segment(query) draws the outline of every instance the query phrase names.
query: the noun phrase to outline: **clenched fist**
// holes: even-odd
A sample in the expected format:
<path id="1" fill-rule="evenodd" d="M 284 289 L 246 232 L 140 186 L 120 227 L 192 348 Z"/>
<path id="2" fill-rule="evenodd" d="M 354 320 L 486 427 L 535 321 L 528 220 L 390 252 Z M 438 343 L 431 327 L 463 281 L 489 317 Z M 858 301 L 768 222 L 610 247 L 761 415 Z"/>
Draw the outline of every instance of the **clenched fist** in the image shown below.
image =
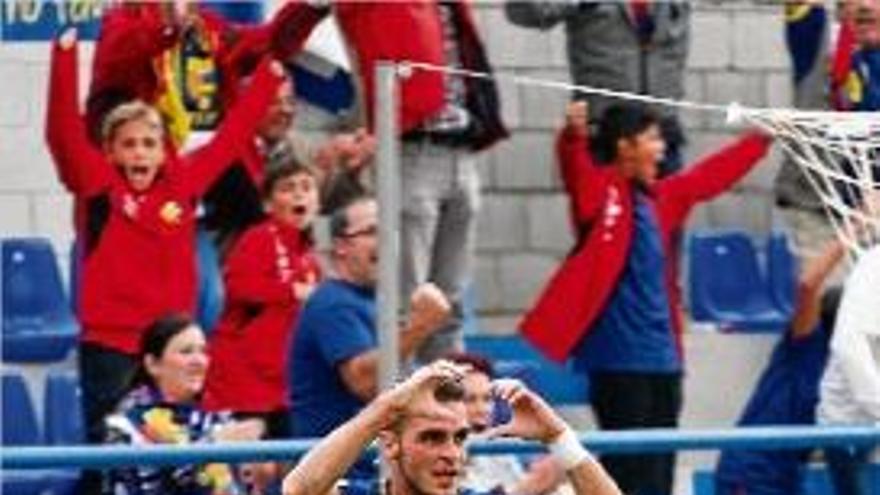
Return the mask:
<path id="1" fill-rule="evenodd" d="M 412 326 L 427 333 L 432 333 L 446 323 L 451 313 L 451 305 L 449 301 L 442 291 L 435 285 L 431 283 L 426 283 L 417 287 L 413 293 L 410 300 L 410 321 Z"/>

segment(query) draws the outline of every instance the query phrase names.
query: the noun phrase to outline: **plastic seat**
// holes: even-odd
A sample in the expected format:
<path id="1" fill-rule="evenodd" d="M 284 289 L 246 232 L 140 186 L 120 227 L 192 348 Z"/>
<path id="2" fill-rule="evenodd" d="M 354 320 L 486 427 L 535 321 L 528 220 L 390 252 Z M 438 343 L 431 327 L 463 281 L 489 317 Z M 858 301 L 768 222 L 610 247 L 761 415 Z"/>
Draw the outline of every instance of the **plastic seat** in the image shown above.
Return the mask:
<path id="1" fill-rule="evenodd" d="M 14 446 L 36 446 L 42 444 L 36 415 L 26 386 L 21 376 L 4 373 L 2 377 L 2 428 L 2 440 L 4 448 Z M 41 493 L 46 487 L 44 471 L 36 470 L 4 470 L 2 474 L 2 492 L 7 494 L 28 495 Z"/>
<path id="2" fill-rule="evenodd" d="M 81 278 L 82 266 L 82 254 L 81 243 L 75 240 L 71 245 L 68 258 L 69 280 L 67 293 L 72 313 L 76 316 L 78 315 L 80 288 L 79 286 Z"/>
<path id="3" fill-rule="evenodd" d="M 48 240 L 37 238 L 20 238 L 2 240 L 2 305 L 3 359 L 12 362 L 49 362 L 63 359 L 74 345 L 78 334 L 78 325 L 65 296 L 54 252 Z"/>
<path id="4" fill-rule="evenodd" d="M 467 351 L 484 356 L 492 361 L 498 376 L 519 378 L 524 381 L 550 403 L 556 405 L 584 405 L 588 403 L 588 383 L 585 375 L 571 372 L 567 367 L 547 359 L 536 349 L 519 335 L 505 336 L 465 335 L 465 347 Z"/>
<path id="5" fill-rule="evenodd" d="M 787 235 L 782 232 L 773 232 L 769 238 L 766 249 L 768 278 L 773 299 L 777 306 L 787 312 L 793 312 L 795 303 L 798 273 L 798 260 L 791 251 Z"/>
<path id="6" fill-rule="evenodd" d="M 85 443 L 85 429 L 84 418 L 82 410 L 80 385 L 78 376 L 72 372 L 59 372 L 53 371 L 47 376 L 44 397 L 45 443 L 49 445 L 73 445 Z"/>
<path id="7" fill-rule="evenodd" d="M 752 240 L 742 232 L 707 233 L 693 234 L 689 241 L 691 315 L 695 321 L 717 323 L 736 330 L 757 331 L 781 331 L 789 322 L 792 310 L 779 307 L 762 275 Z"/>
<path id="8" fill-rule="evenodd" d="M 44 402 L 46 421 L 43 435 L 40 430 L 38 419 L 26 386 L 21 376 L 12 374 L 4 374 L 2 378 L 3 394 L 3 446 L 36 446 L 46 444 L 81 444 L 85 435 L 79 397 L 78 381 L 75 375 L 68 373 L 51 373 L 47 380 Z M 4 470 L 2 477 L 2 493 L 21 495 L 39 494 L 44 495 L 75 495 L 80 476 L 80 470 L 70 469 L 38 469 L 34 470 Z"/>
<path id="9" fill-rule="evenodd" d="M 53 371 L 47 376 L 44 397 L 44 429 L 45 445 L 75 445 L 85 443 L 85 425 L 81 402 L 81 392 L 78 376 L 72 372 L 61 372 Z M 54 495 L 73 495 L 76 491 L 81 475 L 81 471 L 76 469 L 53 470 L 46 480 L 46 484 Z"/>

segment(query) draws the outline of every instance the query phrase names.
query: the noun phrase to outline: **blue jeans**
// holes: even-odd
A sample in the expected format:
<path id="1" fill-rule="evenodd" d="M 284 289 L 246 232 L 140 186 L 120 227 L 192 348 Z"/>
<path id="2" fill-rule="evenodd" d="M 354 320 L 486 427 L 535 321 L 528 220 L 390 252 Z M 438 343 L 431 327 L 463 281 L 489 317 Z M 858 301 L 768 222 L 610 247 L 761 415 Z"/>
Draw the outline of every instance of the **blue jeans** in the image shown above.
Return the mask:
<path id="1" fill-rule="evenodd" d="M 825 449 L 825 454 L 830 473 L 831 481 L 837 495 L 869 495 L 867 474 L 868 457 L 870 453 L 870 449 L 862 447 L 838 447 Z"/>
<path id="2" fill-rule="evenodd" d="M 198 293 L 196 313 L 196 320 L 208 336 L 219 321 L 224 301 L 224 292 L 218 251 L 210 233 L 199 227 L 197 234 Z"/>

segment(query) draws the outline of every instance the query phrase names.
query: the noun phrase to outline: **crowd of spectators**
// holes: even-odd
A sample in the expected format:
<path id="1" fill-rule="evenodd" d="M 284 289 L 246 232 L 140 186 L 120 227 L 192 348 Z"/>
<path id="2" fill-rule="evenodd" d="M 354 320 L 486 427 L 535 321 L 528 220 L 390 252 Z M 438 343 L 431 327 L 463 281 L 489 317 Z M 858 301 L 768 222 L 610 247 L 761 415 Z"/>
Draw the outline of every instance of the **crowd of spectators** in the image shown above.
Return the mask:
<path id="1" fill-rule="evenodd" d="M 469 2 L 288 2 L 263 25 L 236 26 L 199 4 L 184 2 L 123 2 L 108 9 L 98 38 L 85 111 L 80 112 L 76 31 L 67 29 L 52 46 L 46 137 L 60 181 L 75 198 L 74 222 L 82 270 L 78 313 L 83 329 L 78 355 L 89 441 L 143 444 L 293 438 L 325 438 L 284 480 L 283 493 L 326 493 L 344 476 L 351 481 L 342 493 L 547 493 L 671 495 L 676 458 L 671 454 L 592 457 L 580 448 L 570 429 L 542 399 L 520 383 L 494 380 L 490 362 L 462 352 L 462 293 L 472 270 L 481 191 L 476 156 L 507 137 L 495 81 L 422 70 L 401 79 L 401 289 L 400 360 L 415 374 L 384 393 L 379 386 L 376 317 L 379 206 L 365 183 L 373 152 L 373 62 L 382 59 L 410 60 L 492 74 Z M 574 94 L 555 147 L 576 243 L 517 328 L 549 358 L 570 362 L 590 379 L 589 401 L 600 429 L 677 427 L 682 405 L 684 311 L 678 287 L 678 244 L 691 209 L 722 194 L 762 161 L 772 137 L 755 131 L 691 165 L 683 165 L 684 134 L 677 116 L 667 109 Z M 777 178 L 777 201 L 792 214 L 792 228 L 805 263 L 793 320 L 772 358 L 740 423 L 813 423 L 820 392 L 819 420 L 824 423 L 879 422 L 880 367 L 870 359 L 880 321 L 866 312 L 876 279 L 876 249 L 864 257 L 844 295 L 842 316 L 835 327 L 833 303 L 820 302 L 824 280 L 845 251 L 837 242 L 812 259 L 829 231 L 799 169 L 788 163 Z M 572 81 L 579 84 L 680 100 L 690 37 L 691 4 L 624 0 L 613 2 L 507 1 L 505 15 L 516 25 L 544 30 L 564 22 Z M 816 2 L 789 2 L 785 5 L 797 104 L 815 106 L 819 94 L 836 110 L 876 110 L 880 1 L 852 0 L 841 7 L 833 77 L 821 73 L 831 15 Z M 363 126 L 311 143 L 296 130 L 295 86 L 282 65 L 298 53 L 317 23 L 334 15 L 356 66 L 353 76 L 363 93 Z M 281 489 L 284 467 L 268 463 L 237 466 L 214 464 L 163 469 L 129 468 L 86 477 L 82 493 L 270 493 Z M 742 453 L 722 456 L 717 482 L 724 493 L 757 493 L 771 485 L 785 493 L 796 484 L 800 452 L 789 456 Z M 522 459 L 464 460 L 466 432 L 514 436 L 546 442 L 554 454 L 524 463 Z M 827 453 L 840 494 L 861 493 L 858 471 L 868 454 L 837 449 Z M 320 213 L 329 215 L 331 244 L 326 261 L 316 252 L 314 222 Z M 390 469 L 388 484 L 378 482 L 377 457 L 360 451 L 376 437 Z M 210 298 L 223 300 L 216 312 L 195 322 L 191 319 Z M 496 426 L 498 401 L 507 403 L 510 421 Z M 210 130 L 208 142 L 192 147 L 192 130 Z M 769 464 L 774 476 L 759 475 Z"/>

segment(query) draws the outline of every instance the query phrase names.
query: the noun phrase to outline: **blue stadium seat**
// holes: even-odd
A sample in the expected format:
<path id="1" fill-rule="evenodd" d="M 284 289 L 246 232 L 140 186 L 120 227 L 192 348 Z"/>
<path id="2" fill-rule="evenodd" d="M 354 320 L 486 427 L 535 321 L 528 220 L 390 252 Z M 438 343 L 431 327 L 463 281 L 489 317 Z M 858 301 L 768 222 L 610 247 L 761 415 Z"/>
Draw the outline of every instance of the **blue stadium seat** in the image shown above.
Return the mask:
<path id="1" fill-rule="evenodd" d="M 700 233 L 691 235 L 689 242 L 689 285 L 691 315 L 695 321 L 716 323 L 728 328 L 747 331 L 782 331 L 791 318 L 791 311 L 777 306 L 766 279 L 761 272 L 753 243 L 745 233 L 731 231 L 716 233 Z"/>
<path id="2" fill-rule="evenodd" d="M 59 372 L 53 371 L 47 376 L 44 395 L 45 443 L 49 445 L 73 445 L 85 443 L 85 429 L 81 401 L 81 393 L 79 381 L 77 374 L 73 372 Z"/>
<path id="3" fill-rule="evenodd" d="M 41 439 L 36 415 L 25 383 L 21 376 L 6 373 L 2 375 L 2 442 L 4 448 L 15 446 L 35 446 L 41 444 Z M 35 495 L 41 493 L 45 488 L 44 473 L 40 471 L 24 470 L 4 470 L 2 474 L 2 492 L 7 494 L 26 495 Z"/>
<path id="4" fill-rule="evenodd" d="M 47 376 L 44 395 L 44 429 L 45 445 L 75 445 L 85 443 L 85 426 L 81 403 L 81 393 L 78 376 L 73 372 L 59 372 L 53 371 Z M 46 477 L 46 483 L 53 495 L 72 495 L 76 492 L 81 475 L 81 471 L 77 469 L 52 470 L 50 475 Z"/>
<path id="5" fill-rule="evenodd" d="M 74 345 L 78 334 L 78 325 L 65 296 L 53 249 L 47 240 L 38 238 L 19 238 L 2 240 L 2 308 L 3 360 L 13 362 L 49 362 L 63 359 Z"/>
<path id="6" fill-rule="evenodd" d="M 773 232 L 768 240 L 766 252 L 768 277 L 773 299 L 777 306 L 787 312 L 793 312 L 796 294 L 799 269 L 797 260 L 790 248 L 787 235 L 782 232 Z"/>
<path id="7" fill-rule="evenodd" d="M 79 285 L 81 277 L 82 265 L 81 243 L 75 240 L 71 245 L 68 261 L 69 274 L 68 293 L 71 311 L 74 315 L 78 315 L 80 289 Z"/>
<path id="8" fill-rule="evenodd" d="M 549 402 L 555 405 L 585 405 L 588 401 L 588 383 L 585 375 L 572 372 L 565 366 L 547 359 L 519 335 L 503 336 L 465 335 L 465 350 L 489 358 L 493 363 L 497 376 L 518 378 L 523 380 Z"/>

